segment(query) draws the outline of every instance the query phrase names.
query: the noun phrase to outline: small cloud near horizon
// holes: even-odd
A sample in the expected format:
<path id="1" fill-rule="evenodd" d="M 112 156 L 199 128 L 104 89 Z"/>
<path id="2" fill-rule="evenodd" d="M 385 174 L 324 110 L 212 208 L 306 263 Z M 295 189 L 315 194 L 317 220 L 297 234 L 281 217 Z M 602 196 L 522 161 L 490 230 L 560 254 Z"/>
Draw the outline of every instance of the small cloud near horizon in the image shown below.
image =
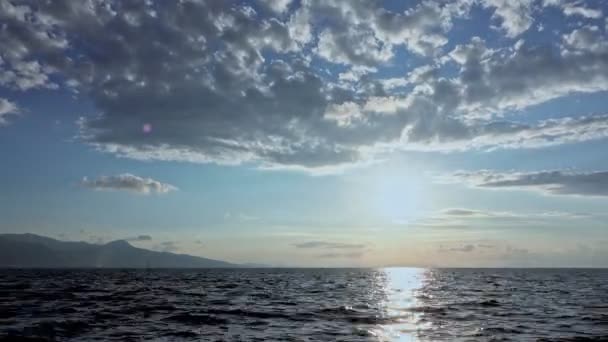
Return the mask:
<path id="1" fill-rule="evenodd" d="M 146 178 L 127 173 L 110 176 L 101 176 L 96 179 L 89 179 L 88 177 L 84 177 L 80 183 L 80 186 L 98 191 L 126 191 L 146 195 L 154 193 L 157 194 L 165 194 L 172 191 L 176 191 L 178 188 L 170 184 L 160 182 L 151 178 Z"/>
<path id="2" fill-rule="evenodd" d="M 321 258 L 332 258 L 337 259 L 341 258 L 346 259 L 354 259 L 361 258 L 365 253 L 362 251 L 355 251 L 357 252 L 339 253 L 329 253 L 321 254 L 316 257 Z"/>
<path id="3" fill-rule="evenodd" d="M 152 239 L 153 238 L 149 235 L 137 235 L 139 236 L 129 237 L 124 239 L 124 240 L 129 242 L 146 241 L 151 241 Z"/>
<path id="4" fill-rule="evenodd" d="M 293 244 L 296 248 L 307 249 L 313 248 L 328 249 L 363 249 L 366 247 L 364 244 L 342 243 L 331 242 L 319 241 L 306 241 L 308 242 L 295 243 Z"/>
<path id="5" fill-rule="evenodd" d="M 153 249 L 163 252 L 174 252 L 180 249 L 176 242 L 172 241 L 164 241 L 154 246 Z"/>

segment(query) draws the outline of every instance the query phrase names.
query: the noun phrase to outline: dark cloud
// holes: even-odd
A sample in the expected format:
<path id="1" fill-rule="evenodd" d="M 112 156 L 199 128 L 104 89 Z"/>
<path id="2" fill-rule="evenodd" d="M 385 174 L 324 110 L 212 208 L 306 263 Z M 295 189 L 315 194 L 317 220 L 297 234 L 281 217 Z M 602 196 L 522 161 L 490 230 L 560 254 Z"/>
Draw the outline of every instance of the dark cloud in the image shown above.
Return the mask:
<path id="1" fill-rule="evenodd" d="M 131 237 L 124 239 L 126 241 L 151 241 L 152 239 L 153 238 L 149 235 L 137 235 L 139 236 Z"/>
<path id="2" fill-rule="evenodd" d="M 469 244 L 459 247 L 453 247 L 448 249 L 449 251 L 462 252 L 471 252 L 475 250 L 475 246 L 471 244 Z"/>
<path id="3" fill-rule="evenodd" d="M 476 246 L 472 244 L 465 244 L 463 245 L 450 247 L 442 245 L 439 246 L 439 252 L 445 253 L 446 252 L 459 252 L 466 253 L 473 252 L 476 248 Z"/>
<path id="4" fill-rule="evenodd" d="M 334 258 L 334 259 L 338 258 L 351 259 L 361 258 L 365 253 L 361 251 L 356 251 L 358 252 L 338 253 L 326 253 L 318 255 L 319 258 Z"/>
<path id="5" fill-rule="evenodd" d="M 447 209 L 442 211 L 443 215 L 454 216 L 463 216 L 467 217 L 472 216 L 476 216 L 483 212 L 475 210 L 459 208 L 453 208 L 451 209 Z"/>
<path id="6" fill-rule="evenodd" d="M 318 241 L 310 241 L 306 242 L 296 243 L 293 245 L 297 248 L 313 248 L 334 249 L 364 249 L 366 246 L 363 244 L 341 243 L 332 242 Z"/>
<path id="7" fill-rule="evenodd" d="M 143 194 L 149 194 L 153 193 L 162 194 L 178 189 L 170 184 L 162 183 L 150 178 L 143 178 L 128 173 L 112 176 L 102 176 L 96 179 L 88 179 L 86 176 L 81 182 L 81 186 L 95 190 L 111 190 L 116 191 L 120 190 Z"/>
<path id="8" fill-rule="evenodd" d="M 485 171 L 467 172 L 459 172 L 454 175 L 455 180 L 465 181 L 476 187 L 492 189 L 520 189 L 537 191 L 548 194 L 559 195 L 598 196 L 608 196 L 608 171 L 586 172 L 551 171 L 529 172 L 526 173 L 518 172 L 507 173 L 484 170 Z"/>

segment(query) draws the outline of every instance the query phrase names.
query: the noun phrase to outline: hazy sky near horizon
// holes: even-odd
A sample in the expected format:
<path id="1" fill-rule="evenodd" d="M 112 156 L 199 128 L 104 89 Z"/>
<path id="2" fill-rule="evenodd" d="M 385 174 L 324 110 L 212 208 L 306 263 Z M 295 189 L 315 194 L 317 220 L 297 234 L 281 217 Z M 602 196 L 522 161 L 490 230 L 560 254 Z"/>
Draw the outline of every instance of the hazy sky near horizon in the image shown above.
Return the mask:
<path id="1" fill-rule="evenodd" d="M 604 1 L 537 0 L 385 1 L 277 0 L 239 1 L 67 1 L 0 0 L 0 232 L 30 232 L 63 239 L 101 243 L 123 238 L 140 247 L 242 262 L 306 266 L 438 265 L 443 266 L 608 266 L 608 3 Z"/>

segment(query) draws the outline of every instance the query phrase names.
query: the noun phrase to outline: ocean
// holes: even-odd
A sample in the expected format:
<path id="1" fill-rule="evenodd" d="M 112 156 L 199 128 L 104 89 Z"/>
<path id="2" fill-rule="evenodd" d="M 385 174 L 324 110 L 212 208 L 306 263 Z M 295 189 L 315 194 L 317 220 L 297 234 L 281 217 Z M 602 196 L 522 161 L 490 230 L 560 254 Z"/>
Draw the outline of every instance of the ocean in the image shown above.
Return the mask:
<path id="1" fill-rule="evenodd" d="M 163 341 L 487 341 L 608 341 L 608 269 L 432 269 L 388 268 L 384 269 L 203 269 L 179 270 L 0 270 L 0 340 L 81 341 L 105 340 L 128 341 L 154 340 Z"/>

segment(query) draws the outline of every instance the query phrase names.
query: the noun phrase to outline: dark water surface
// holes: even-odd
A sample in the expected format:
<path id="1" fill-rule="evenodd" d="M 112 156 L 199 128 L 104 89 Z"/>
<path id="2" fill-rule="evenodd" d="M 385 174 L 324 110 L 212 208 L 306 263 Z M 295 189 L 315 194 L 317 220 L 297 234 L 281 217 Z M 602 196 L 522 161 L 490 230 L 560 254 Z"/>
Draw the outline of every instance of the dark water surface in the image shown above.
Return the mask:
<path id="1" fill-rule="evenodd" d="M 283 269 L 181 270 L 0 270 L 0 339 L 10 340 L 19 337 L 37 337 L 50 340 L 121 340 L 304 341 L 608 341 L 608 270 L 432 269 L 395 269 Z"/>

